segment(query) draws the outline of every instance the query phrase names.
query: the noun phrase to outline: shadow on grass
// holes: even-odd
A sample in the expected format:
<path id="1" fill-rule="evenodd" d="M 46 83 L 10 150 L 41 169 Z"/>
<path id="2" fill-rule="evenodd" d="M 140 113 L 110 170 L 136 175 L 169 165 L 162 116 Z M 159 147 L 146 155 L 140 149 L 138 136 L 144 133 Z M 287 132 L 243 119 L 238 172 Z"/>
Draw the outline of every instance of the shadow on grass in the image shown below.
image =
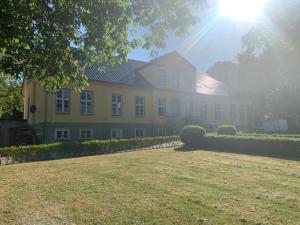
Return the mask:
<path id="1" fill-rule="evenodd" d="M 195 151 L 207 151 L 225 153 L 229 153 L 241 155 L 257 156 L 264 157 L 280 159 L 295 161 L 300 161 L 300 157 L 293 157 L 280 155 L 272 154 L 267 154 L 255 152 L 245 152 L 234 150 L 230 150 L 220 149 L 218 150 L 206 147 L 189 147 L 182 145 L 184 146 L 182 146 L 175 148 L 174 147 L 174 151 L 186 152 Z"/>

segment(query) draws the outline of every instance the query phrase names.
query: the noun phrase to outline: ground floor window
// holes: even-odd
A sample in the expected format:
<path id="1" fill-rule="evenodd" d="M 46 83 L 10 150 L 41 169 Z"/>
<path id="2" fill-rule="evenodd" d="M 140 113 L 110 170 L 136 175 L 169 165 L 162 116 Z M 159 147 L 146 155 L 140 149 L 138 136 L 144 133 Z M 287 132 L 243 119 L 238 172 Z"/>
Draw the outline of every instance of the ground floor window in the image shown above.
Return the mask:
<path id="1" fill-rule="evenodd" d="M 222 114 L 221 104 L 217 103 L 215 105 L 215 120 L 221 120 Z"/>
<path id="2" fill-rule="evenodd" d="M 55 140 L 69 140 L 70 138 L 70 129 L 62 128 L 58 128 L 56 129 L 55 130 Z"/>
<path id="3" fill-rule="evenodd" d="M 135 131 L 135 137 L 144 137 L 145 135 L 145 128 L 136 128 Z"/>
<path id="4" fill-rule="evenodd" d="M 85 140 L 92 139 L 93 137 L 93 130 L 91 129 L 80 129 L 79 133 L 80 137 L 81 140 Z"/>
<path id="5" fill-rule="evenodd" d="M 118 129 L 114 128 L 112 129 L 111 130 L 111 138 L 116 139 L 124 138 L 123 137 L 123 130 L 122 129 Z"/>
<path id="6" fill-rule="evenodd" d="M 167 132 L 166 128 L 158 128 L 158 136 L 166 136 Z"/>

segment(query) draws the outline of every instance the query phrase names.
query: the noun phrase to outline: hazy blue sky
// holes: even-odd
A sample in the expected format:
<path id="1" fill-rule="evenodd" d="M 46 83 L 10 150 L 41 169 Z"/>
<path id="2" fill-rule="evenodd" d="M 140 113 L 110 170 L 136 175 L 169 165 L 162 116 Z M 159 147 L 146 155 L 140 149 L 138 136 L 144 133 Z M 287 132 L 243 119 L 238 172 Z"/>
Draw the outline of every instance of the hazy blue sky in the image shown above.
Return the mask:
<path id="1" fill-rule="evenodd" d="M 233 19 L 227 18 L 216 18 L 216 16 L 205 16 L 205 17 L 200 24 L 193 28 L 189 36 L 182 39 L 176 38 L 172 35 L 167 39 L 168 46 L 164 49 L 160 50 L 159 56 L 160 55 L 176 50 L 189 60 L 193 64 L 197 67 L 200 72 L 204 72 L 213 64 L 218 61 L 231 60 L 235 60 L 237 53 L 242 50 L 241 42 L 241 38 L 250 28 L 252 24 L 246 23 L 241 23 Z M 129 56 L 129 58 L 145 61 L 149 61 L 149 52 L 142 49 L 135 49 Z"/>

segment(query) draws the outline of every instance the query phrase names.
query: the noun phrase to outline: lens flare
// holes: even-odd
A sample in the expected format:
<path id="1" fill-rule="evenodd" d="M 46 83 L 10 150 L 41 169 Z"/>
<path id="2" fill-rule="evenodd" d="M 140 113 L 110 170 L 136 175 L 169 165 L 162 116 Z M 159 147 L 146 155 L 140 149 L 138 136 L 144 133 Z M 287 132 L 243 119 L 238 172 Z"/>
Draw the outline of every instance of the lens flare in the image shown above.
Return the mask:
<path id="1" fill-rule="evenodd" d="M 240 21 L 254 21 L 261 17 L 263 13 L 263 10 L 265 5 L 268 0 L 219 0 L 218 11 L 219 11 L 219 15 L 223 17 L 231 17 L 236 19 Z"/>

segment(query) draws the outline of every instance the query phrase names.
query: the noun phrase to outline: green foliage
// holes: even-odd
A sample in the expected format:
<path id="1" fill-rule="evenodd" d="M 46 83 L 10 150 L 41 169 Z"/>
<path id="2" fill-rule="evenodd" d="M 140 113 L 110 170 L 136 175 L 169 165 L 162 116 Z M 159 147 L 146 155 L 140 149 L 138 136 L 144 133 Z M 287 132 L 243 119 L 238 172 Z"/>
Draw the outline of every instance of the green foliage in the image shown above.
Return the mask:
<path id="1" fill-rule="evenodd" d="M 133 0 L 95 0 L 91 1 L 77 0 L 72 1 L 60 0 L 53 0 L 37 1 L 33 0 L 25 1 L 3 0 L 0 4 L 0 72 L 18 78 L 25 75 L 30 79 L 38 80 L 46 89 L 52 90 L 66 84 L 74 85 L 74 88 L 80 89 L 87 85 L 87 79 L 83 72 L 83 68 L 95 62 L 101 62 L 102 68 L 126 60 L 129 52 L 133 49 L 139 47 L 151 50 L 152 56 L 156 54 L 158 49 L 166 46 L 166 39 L 169 31 L 173 31 L 177 35 L 181 36 L 187 34 L 190 27 L 196 23 L 196 16 L 191 12 L 200 5 L 201 1 L 189 0 L 183 3 L 182 0 L 166 0 L 162 1 L 152 0 L 143 1 Z"/>
<path id="2" fill-rule="evenodd" d="M 206 129 L 200 126 L 190 125 L 187 126 L 185 126 L 182 130 L 180 136 L 181 141 L 186 145 L 184 146 L 191 147 L 198 146 L 201 142 L 203 137 L 206 133 Z"/>
<path id="3" fill-rule="evenodd" d="M 4 75 L 0 73 L 0 118 L 9 119 L 18 119 L 22 118 L 23 107 L 22 94 L 22 83 L 20 80 L 16 80 L 8 77 L 4 77 Z"/>
<path id="4" fill-rule="evenodd" d="M 198 148 L 210 150 L 215 151 L 228 152 L 246 154 L 265 156 L 269 156 L 281 158 L 285 158 L 300 159 L 300 137 L 291 137 L 281 136 L 263 135 L 259 136 L 241 135 L 243 136 L 238 135 L 234 136 L 224 135 L 208 134 L 203 137 L 201 142 L 197 146 Z"/>
<path id="5" fill-rule="evenodd" d="M 254 121 L 258 111 L 262 119 L 263 117 L 283 118 L 287 119 L 294 118 L 299 115 L 300 105 L 297 97 L 300 90 L 300 80 L 298 75 L 300 68 L 299 59 L 300 61 L 300 18 L 299 14 L 300 6 L 299 1 L 289 1 L 273 0 L 268 2 L 265 10 L 266 18 L 272 18 L 272 25 L 266 20 L 258 24 L 251 30 L 243 36 L 242 41 L 244 48 L 244 52 L 238 56 L 239 72 L 239 88 L 246 93 L 252 99 L 253 105 L 250 114 Z"/>
<path id="6" fill-rule="evenodd" d="M 220 135 L 236 135 L 237 131 L 236 127 L 233 125 L 220 125 L 217 129 L 217 134 Z"/>
<path id="7" fill-rule="evenodd" d="M 101 140 L 94 140 L 77 143 L 57 143 L 36 145 L 26 146 L 10 147 L 0 148 L 0 155 L 12 158 L 13 161 L 20 162 L 26 162 L 57 159 L 75 157 L 89 156 L 94 155 L 111 153 L 154 146 L 159 144 L 166 143 L 174 141 L 178 141 L 178 137 L 174 136 L 169 136 L 167 137 L 154 137 L 133 139 L 123 139 Z"/>
<path id="8" fill-rule="evenodd" d="M 236 63 L 229 61 L 219 61 L 221 62 L 217 62 L 211 67 L 207 70 L 207 73 L 216 79 L 222 82 L 231 86 L 235 87 L 238 76 L 238 67 Z"/>

